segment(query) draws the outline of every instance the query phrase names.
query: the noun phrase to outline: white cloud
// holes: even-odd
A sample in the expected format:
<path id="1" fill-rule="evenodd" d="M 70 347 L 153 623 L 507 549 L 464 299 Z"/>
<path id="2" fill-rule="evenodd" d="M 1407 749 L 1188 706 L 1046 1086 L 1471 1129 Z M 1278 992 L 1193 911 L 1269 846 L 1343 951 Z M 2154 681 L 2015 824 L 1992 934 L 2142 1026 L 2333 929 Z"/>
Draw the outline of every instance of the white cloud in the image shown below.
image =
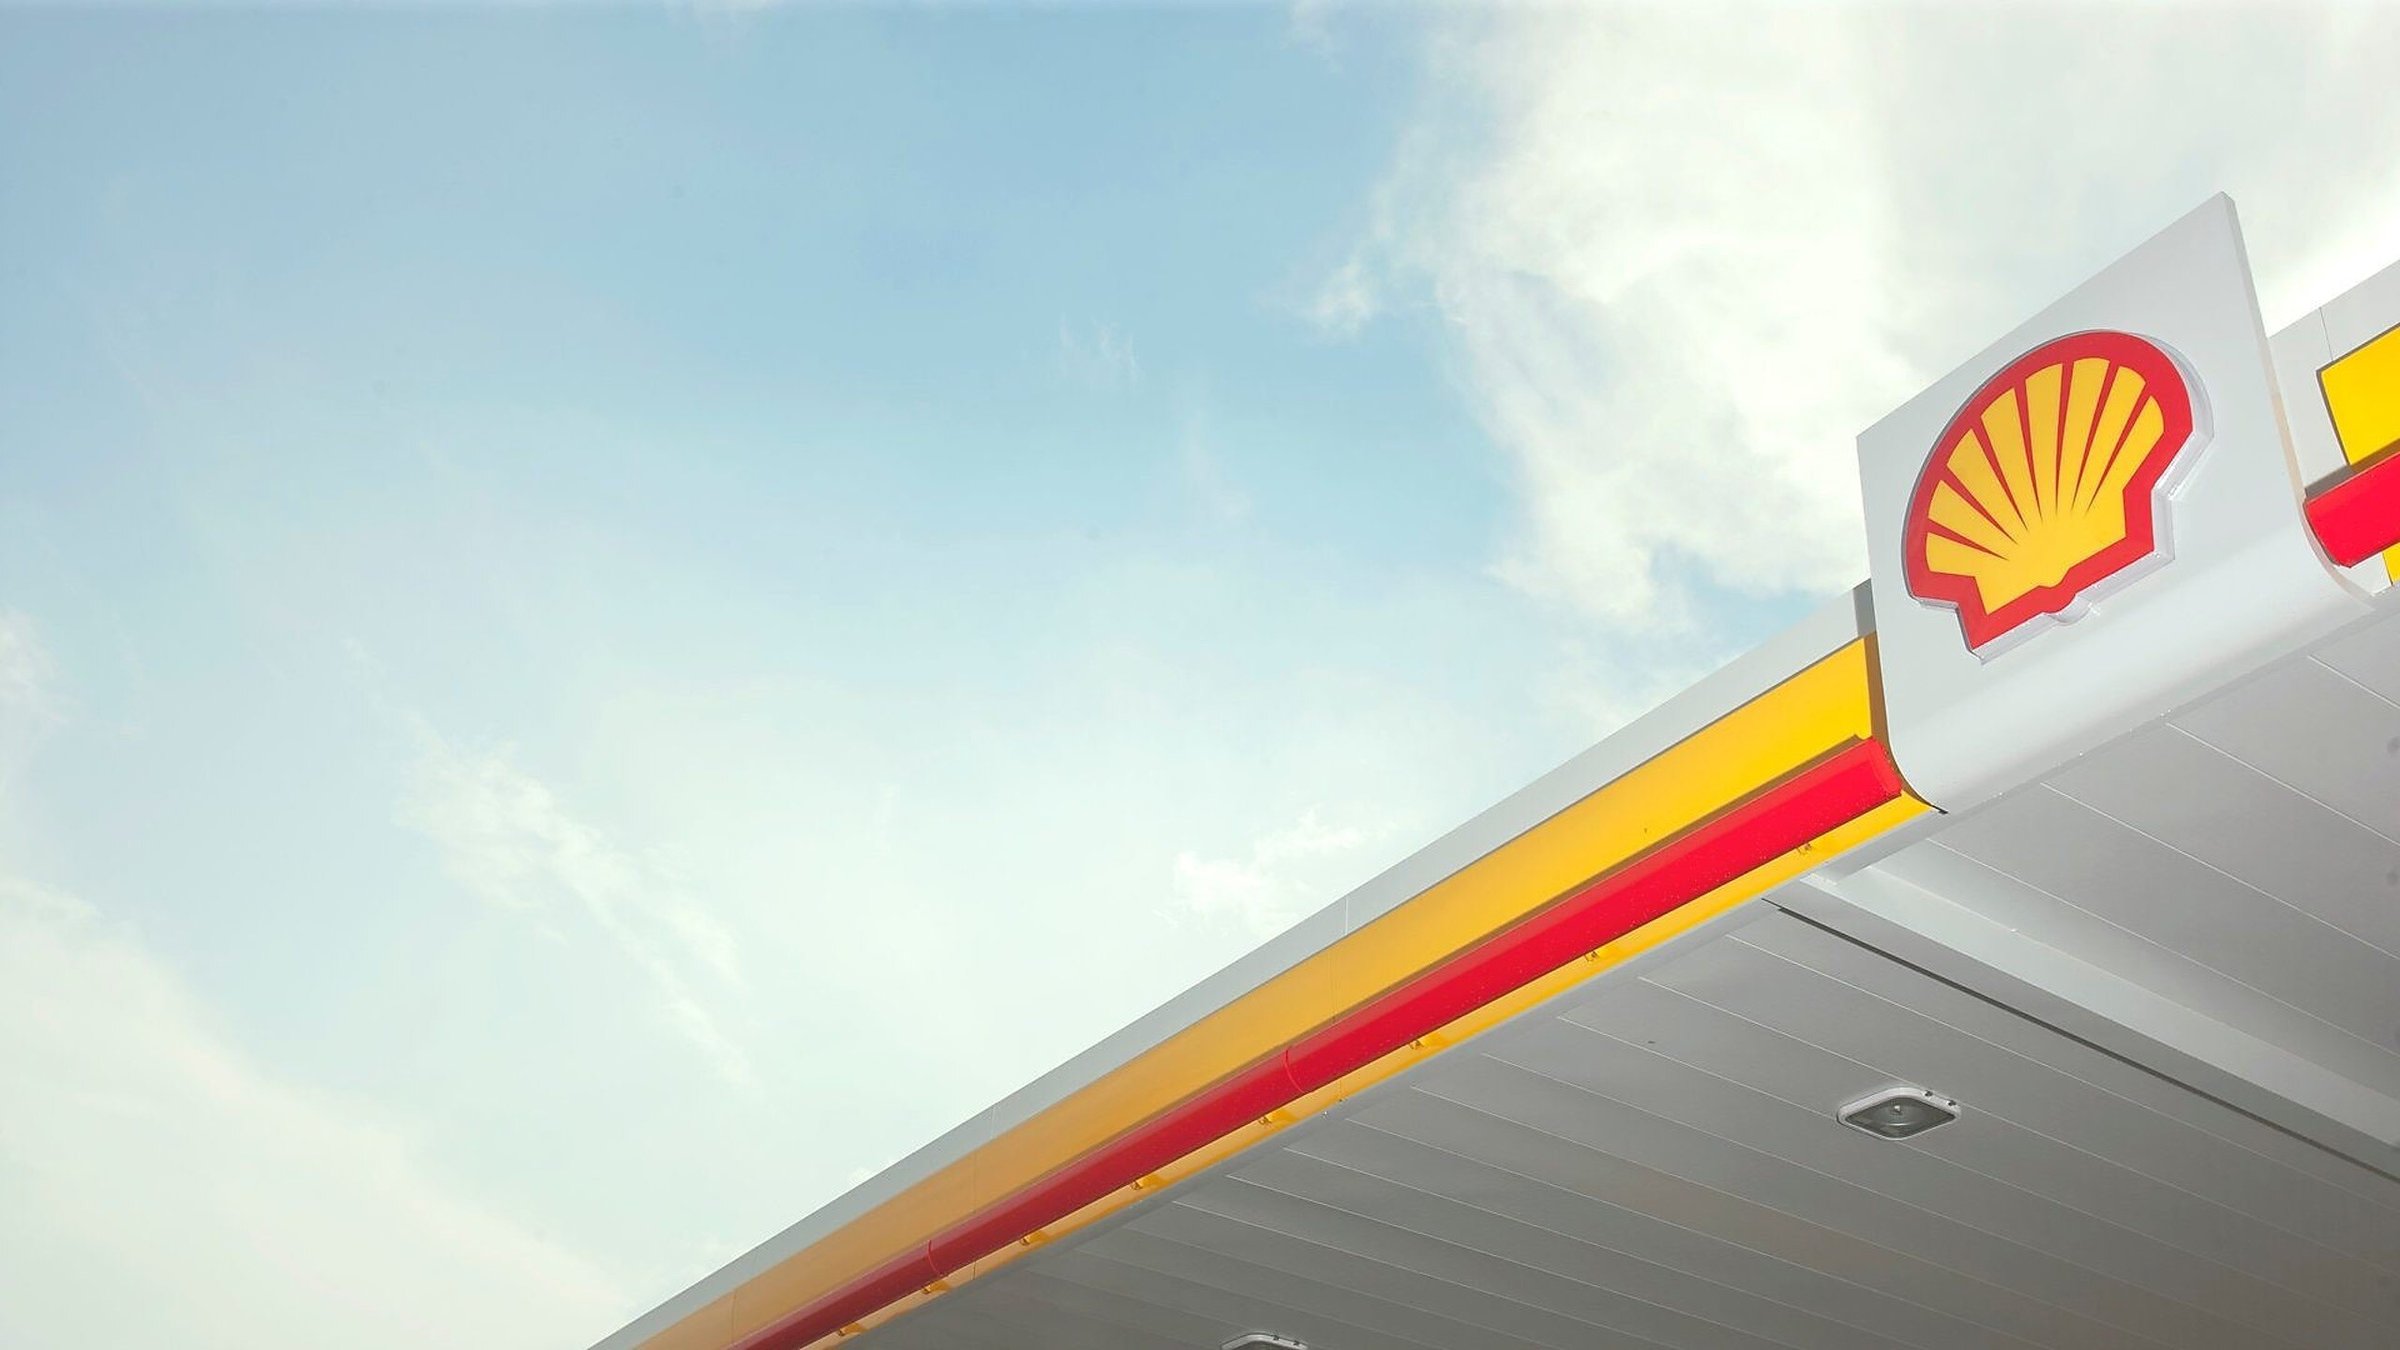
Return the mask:
<path id="1" fill-rule="evenodd" d="M 1095 320 L 1080 331 L 1062 318 L 1058 328 L 1058 366 L 1061 373 L 1075 382 L 1097 389 L 1128 389 L 1142 381 L 1142 367 L 1129 341 L 1115 325 Z"/>
<path id="2" fill-rule="evenodd" d="M 50 696 L 55 664 L 38 637 L 32 618 L 14 610 L 0 610 L 0 718 L 46 719 L 52 715 Z"/>
<path id="3" fill-rule="evenodd" d="M 402 824 L 423 834 L 440 848 L 445 870 L 469 892 L 494 905 L 526 914 L 563 939 L 577 922 L 589 923 L 643 973 L 669 1022 L 730 1082 L 746 1085 L 755 1081 L 750 1056 L 724 1031 L 708 1000 L 741 989 L 738 946 L 731 932 L 683 892 L 661 866 L 616 847 L 603 833 L 572 815 L 545 784 L 513 765 L 505 751 L 478 751 L 457 747 L 419 723 L 419 751 L 399 813 Z"/>
<path id="4" fill-rule="evenodd" d="M 2171 6 L 1690 6 L 1510 9 L 1449 25 L 1434 43 L 1432 95 L 1380 195 L 1380 216 L 1355 256 L 1326 281 L 1315 312 L 1337 331 L 1388 307 L 1384 291 L 1424 287 L 1449 325 L 1478 415 L 1515 462 L 1523 517 L 1497 568 L 1509 582 L 1622 630 L 1678 628 L 1711 586 L 1749 595 L 1831 591 L 1864 575 L 1853 466 L 1855 433 L 2021 317 L 2220 187 L 2242 201 L 2271 323 L 2400 252 L 2400 125 L 2388 116 L 2388 53 L 2400 47 L 2400 19 L 2360 8 L 2179 9 Z"/>
<path id="5" fill-rule="evenodd" d="M 1380 305 L 1380 295 L 1373 275 L 1363 257 L 1351 256 L 1320 284 L 1302 311 L 1317 326 L 1343 336 L 1353 334 L 1376 316 Z"/>
<path id="6" fill-rule="evenodd" d="M 1176 911 L 1202 919 L 1227 918 L 1261 937 L 1277 933 L 1339 892 L 1341 882 L 1361 879 L 1340 874 L 1344 863 L 1385 832 L 1355 826 L 1335 827 L 1325 824 L 1312 808 L 1290 826 L 1267 833 L 1253 842 L 1245 858 L 1204 858 L 1189 850 L 1177 853 L 1173 867 L 1173 898 Z"/>
<path id="7" fill-rule="evenodd" d="M 1209 521 L 1222 526 L 1237 526 L 1250 518 L 1254 503 L 1228 471 L 1215 452 L 1204 411 L 1196 409 L 1185 416 L 1181 434 L 1183 476 L 1194 501 Z"/>
<path id="8" fill-rule="evenodd" d="M 628 1313 L 625 1295 L 577 1255 L 456 1193 L 432 1173 L 404 1133 L 355 1107 L 297 1090 L 251 1062 L 208 1027 L 203 1008 L 134 935 L 73 900 L 0 877 L 0 1250 L 0 1344 L 108 1350 L 173 1344 L 181 1350 L 277 1345 L 538 1347 L 584 1344 Z"/>
<path id="9" fill-rule="evenodd" d="M 0 812 L 13 805 L 15 780 L 28 762 L 36 742 L 59 723 L 62 716 L 55 687 L 57 664 L 42 642 L 32 618 L 20 612 L 0 608 Z"/>

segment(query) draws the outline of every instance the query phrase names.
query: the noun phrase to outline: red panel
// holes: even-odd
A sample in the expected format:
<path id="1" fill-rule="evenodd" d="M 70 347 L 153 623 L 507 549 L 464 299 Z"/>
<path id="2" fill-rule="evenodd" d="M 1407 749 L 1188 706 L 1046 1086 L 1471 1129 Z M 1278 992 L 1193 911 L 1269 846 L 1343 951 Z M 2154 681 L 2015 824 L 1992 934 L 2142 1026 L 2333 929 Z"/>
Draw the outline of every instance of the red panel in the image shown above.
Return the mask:
<path id="1" fill-rule="evenodd" d="M 2311 497 L 2305 506 L 2310 526 L 2329 556 L 2340 566 L 2352 566 L 2400 544 L 2400 447 L 2371 460 L 2337 484 Z"/>
<path id="2" fill-rule="evenodd" d="M 1644 854 L 1531 917 L 1438 965 L 954 1226 L 916 1250 L 815 1300 L 737 1343 L 735 1350 L 794 1350 L 851 1324 L 1316 1090 L 1900 796 L 1904 786 L 1880 743 L 1859 740 Z"/>

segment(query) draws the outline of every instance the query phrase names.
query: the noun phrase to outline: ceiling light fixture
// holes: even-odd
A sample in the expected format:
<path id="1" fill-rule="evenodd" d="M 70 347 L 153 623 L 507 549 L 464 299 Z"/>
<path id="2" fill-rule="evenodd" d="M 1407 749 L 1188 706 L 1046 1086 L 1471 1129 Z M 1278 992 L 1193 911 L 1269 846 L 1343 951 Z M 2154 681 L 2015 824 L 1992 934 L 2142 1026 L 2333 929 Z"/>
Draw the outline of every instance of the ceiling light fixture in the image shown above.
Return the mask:
<path id="1" fill-rule="evenodd" d="M 1961 1113 L 1958 1102 L 1922 1088 L 1896 1087 L 1851 1103 L 1840 1110 L 1838 1116 L 1842 1123 L 1884 1139 L 1900 1140 L 1910 1138 L 1957 1119 Z"/>
<path id="2" fill-rule="evenodd" d="M 1296 1340 L 1272 1334 L 1254 1332 L 1243 1335 L 1225 1343 L 1221 1350 L 1309 1350 L 1305 1344 Z"/>

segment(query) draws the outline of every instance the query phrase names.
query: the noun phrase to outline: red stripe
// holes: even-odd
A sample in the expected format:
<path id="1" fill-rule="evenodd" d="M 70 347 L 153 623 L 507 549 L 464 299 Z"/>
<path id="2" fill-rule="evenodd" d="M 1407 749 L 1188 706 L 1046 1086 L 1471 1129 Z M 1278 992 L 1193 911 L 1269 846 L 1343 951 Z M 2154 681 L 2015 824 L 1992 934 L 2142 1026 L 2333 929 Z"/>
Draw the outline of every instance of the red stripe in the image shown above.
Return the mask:
<path id="1" fill-rule="evenodd" d="M 2370 459 L 2336 485 L 2311 497 L 2305 505 L 2309 524 L 2329 556 L 2340 566 L 2350 567 L 2400 544 L 2400 444 Z"/>
<path id="2" fill-rule="evenodd" d="M 798 1350 L 1174 1162 L 1581 957 L 1902 795 L 1903 784 L 1881 744 L 1857 740 L 1605 875 L 1535 915 L 1451 958 L 942 1232 L 925 1245 L 814 1300 L 737 1343 L 733 1350 Z"/>
<path id="3" fill-rule="evenodd" d="M 1264 1059 L 937 1236 L 929 1245 L 937 1263 L 956 1270 L 1204 1147 L 1305 1094 L 1286 1069 L 1286 1051 Z"/>
<path id="4" fill-rule="evenodd" d="M 1294 1076 L 1312 1091 L 1511 992 L 1901 795 L 1902 783 L 1879 743 L 1860 741 L 1606 875 L 1560 902 L 1303 1039 L 1290 1050 Z"/>

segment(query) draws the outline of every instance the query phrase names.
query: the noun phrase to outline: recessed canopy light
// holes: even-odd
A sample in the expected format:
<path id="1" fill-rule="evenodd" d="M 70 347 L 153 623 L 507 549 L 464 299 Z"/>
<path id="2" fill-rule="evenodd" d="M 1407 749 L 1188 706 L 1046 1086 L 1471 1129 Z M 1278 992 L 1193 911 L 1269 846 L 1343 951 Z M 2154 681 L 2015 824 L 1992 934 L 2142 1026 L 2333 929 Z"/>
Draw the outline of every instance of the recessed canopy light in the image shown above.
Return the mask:
<path id="1" fill-rule="evenodd" d="M 1255 1332 L 1243 1335 L 1225 1343 L 1221 1350 L 1309 1350 L 1305 1344 L 1296 1340 L 1272 1334 Z"/>
<path id="2" fill-rule="evenodd" d="M 1961 1111 L 1957 1102 L 1922 1088 L 1902 1087 L 1887 1090 L 1843 1107 L 1838 1114 L 1844 1124 L 1885 1139 L 1907 1139 L 1957 1119 Z"/>

